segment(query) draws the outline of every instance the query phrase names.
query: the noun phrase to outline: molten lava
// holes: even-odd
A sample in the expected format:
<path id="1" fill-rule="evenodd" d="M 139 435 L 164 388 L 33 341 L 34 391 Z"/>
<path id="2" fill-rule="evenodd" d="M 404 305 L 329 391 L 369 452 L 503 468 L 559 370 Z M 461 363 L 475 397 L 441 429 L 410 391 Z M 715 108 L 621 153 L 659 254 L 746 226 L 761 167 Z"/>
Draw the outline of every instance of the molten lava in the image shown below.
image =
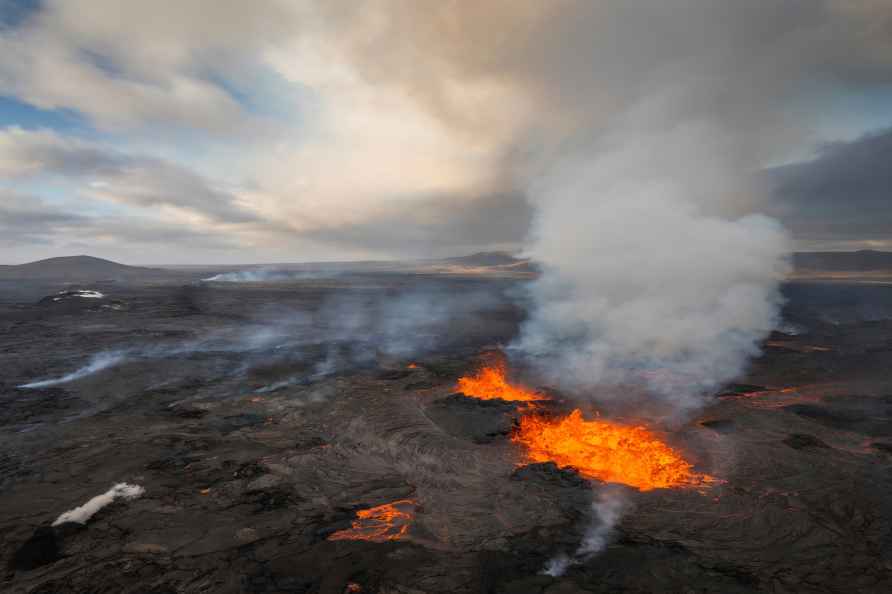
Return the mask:
<path id="1" fill-rule="evenodd" d="M 546 400 L 546 396 L 537 392 L 518 386 L 510 384 L 506 377 L 506 364 L 500 360 L 482 368 L 476 375 L 463 377 L 458 380 L 457 390 L 466 395 L 471 397 L 485 400 L 500 399 L 508 401 L 524 401 L 529 402 L 533 401 Z"/>
<path id="2" fill-rule="evenodd" d="M 610 482 L 622 483 L 644 491 L 660 488 L 702 485 L 712 481 L 712 477 L 694 472 L 691 465 L 677 452 L 644 427 L 623 425 L 602 420 L 585 421 L 578 409 L 563 418 L 553 419 L 534 414 L 521 417 L 519 428 L 513 437 L 514 441 L 526 447 L 529 460 L 536 462 L 554 461 L 557 465 L 574 467 L 584 476 Z"/>
<path id="3" fill-rule="evenodd" d="M 406 538 L 409 526 L 414 516 L 416 502 L 411 499 L 404 499 L 363 510 L 357 511 L 357 517 L 352 523 L 350 528 L 338 531 L 329 536 L 327 540 L 360 540 L 376 542 L 384 542 Z"/>
<path id="4" fill-rule="evenodd" d="M 552 461 L 561 466 L 574 466 L 583 476 L 630 485 L 643 491 L 659 488 L 700 485 L 714 481 L 711 477 L 693 471 L 692 466 L 677 452 L 644 427 L 624 425 L 603 420 L 585 421 L 578 409 L 563 418 L 554 419 L 533 412 L 522 416 L 513 440 L 527 448 L 527 457 L 534 462 Z M 473 375 L 459 378 L 457 389 L 465 395 L 480 399 L 498 399 L 531 403 L 549 399 L 546 395 L 509 383 L 504 359 L 497 359 Z M 535 410 L 535 404 L 530 404 L 528 410 Z"/>

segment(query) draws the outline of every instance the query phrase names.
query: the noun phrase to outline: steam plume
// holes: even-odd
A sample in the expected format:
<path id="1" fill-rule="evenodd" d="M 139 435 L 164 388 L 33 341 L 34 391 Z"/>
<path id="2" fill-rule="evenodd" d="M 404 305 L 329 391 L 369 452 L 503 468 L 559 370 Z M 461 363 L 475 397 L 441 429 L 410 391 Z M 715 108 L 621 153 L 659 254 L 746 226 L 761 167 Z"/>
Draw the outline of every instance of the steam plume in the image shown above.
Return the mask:
<path id="1" fill-rule="evenodd" d="M 83 505 L 63 513 L 51 524 L 54 526 L 70 522 L 85 524 L 97 513 L 103 508 L 120 498 L 128 500 L 136 499 L 144 494 L 145 490 L 142 486 L 125 483 L 118 483 L 106 492 L 92 498 Z"/>
<path id="2" fill-rule="evenodd" d="M 592 522 L 586 531 L 582 542 L 572 555 L 561 554 L 549 560 L 542 573 L 556 577 L 563 575 L 570 566 L 582 563 L 604 549 L 614 528 L 621 518 L 626 506 L 626 500 L 619 491 L 607 490 L 601 492 L 597 501 L 592 504 Z"/>
<path id="3" fill-rule="evenodd" d="M 659 133 L 640 123 L 638 113 L 612 131 L 605 141 L 565 159 L 531 186 L 531 196 L 538 208 L 529 255 L 543 264 L 544 274 L 532 285 L 533 311 L 516 346 L 549 382 L 573 392 L 590 394 L 594 386 L 636 384 L 686 410 L 699 404 L 698 396 L 741 374 L 749 357 L 758 353 L 758 343 L 777 323 L 780 299 L 777 287 L 787 246 L 785 234 L 777 223 L 761 215 L 728 215 L 734 196 L 752 192 L 743 175 L 715 155 L 722 145 L 713 127 L 693 121 Z"/>
<path id="4" fill-rule="evenodd" d="M 74 381 L 93 374 L 121 363 L 125 358 L 125 354 L 118 352 L 101 352 L 91 358 L 90 362 L 86 365 L 70 373 L 60 377 L 32 382 L 18 386 L 19 388 L 32 389 L 49 387 Z"/>

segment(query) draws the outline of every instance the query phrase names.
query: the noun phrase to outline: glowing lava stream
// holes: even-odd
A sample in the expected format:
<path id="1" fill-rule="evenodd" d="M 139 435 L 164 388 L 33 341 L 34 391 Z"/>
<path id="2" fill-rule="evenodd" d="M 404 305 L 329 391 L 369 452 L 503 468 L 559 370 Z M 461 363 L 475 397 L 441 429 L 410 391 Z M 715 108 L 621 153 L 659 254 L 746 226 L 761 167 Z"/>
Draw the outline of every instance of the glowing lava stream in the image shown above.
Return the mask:
<path id="1" fill-rule="evenodd" d="M 553 418 L 531 412 L 521 417 L 518 428 L 513 437 L 513 441 L 525 447 L 528 460 L 535 462 L 553 461 L 560 466 L 571 466 L 585 477 L 629 485 L 643 491 L 660 488 L 706 485 L 715 479 L 694 471 L 692 465 L 678 452 L 662 441 L 652 432 L 641 426 L 630 426 L 604 420 L 585 421 L 578 408 L 565 417 Z M 467 396 L 483 399 L 497 399 L 528 402 L 548 399 L 546 396 L 525 388 L 511 385 L 506 378 L 506 365 L 500 361 L 493 365 L 484 367 L 475 376 L 459 378 L 458 389 Z"/>
<path id="2" fill-rule="evenodd" d="M 329 536 L 327 540 L 360 540 L 376 542 L 383 542 L 403 539 L 407 537 L 409 526 L 414 516 L 416 502 L 411 499 L 403 499 L 389 503 L 358 511 L 357 517 L 352 523 L 350 528 L 338 531 Z"/>

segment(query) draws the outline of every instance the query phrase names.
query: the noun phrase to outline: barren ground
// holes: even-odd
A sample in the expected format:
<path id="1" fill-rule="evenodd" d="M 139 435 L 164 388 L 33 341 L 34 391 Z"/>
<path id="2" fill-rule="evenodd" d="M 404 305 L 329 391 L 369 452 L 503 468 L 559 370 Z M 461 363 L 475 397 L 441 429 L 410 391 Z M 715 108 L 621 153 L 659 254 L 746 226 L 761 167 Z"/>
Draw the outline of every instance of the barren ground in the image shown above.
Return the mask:
<path id="1" fill-rule="evenodd" d="M 509 439 L 518 406 L 454 396 L 457 377 L 476 369 L 481 353 L 510 341 L 523 317 L 515 280 L 395 274 L 371 274 L 276 284 L 168 283 L 74 287 L 101 291 L 106 297 L 43 300 L 66 287 L 49 283 L 8 286 L 0 294 L 0 551 L 6 564 L 0 590 L 11 592 L 192 592 L 407 593 L 746 592 L 888 592 L 892 583 L 892 286 L 806 283 L 788 285 L 786 318 L 796 326 L 797 334 L 774 334 L 748 374 L 711 399 L 697 417 L 679 426 L 664 427 L 666 439 L 720 482 L 707 489 L 625 490 L 630 504 L 605 551 L 556 579 L 539 573 L 550 557 L 574 550 L 591 520 L 591 502 L 605 486 L 548 463 L 520 467 L 524 455 Z M 410 499 L 413 517 L 403 538 L 381 543 L 328 537 L 351 526 L 359 510 Z M 144 496 L 105 507 L 86 523 L 50 527 L 55 518 L 121 482 L 142 485 Z M 101 353 L 117 353 L 117 363 L 80 379 L 41 388 L 18 388 L 21 384 L 70 374 Z"/>

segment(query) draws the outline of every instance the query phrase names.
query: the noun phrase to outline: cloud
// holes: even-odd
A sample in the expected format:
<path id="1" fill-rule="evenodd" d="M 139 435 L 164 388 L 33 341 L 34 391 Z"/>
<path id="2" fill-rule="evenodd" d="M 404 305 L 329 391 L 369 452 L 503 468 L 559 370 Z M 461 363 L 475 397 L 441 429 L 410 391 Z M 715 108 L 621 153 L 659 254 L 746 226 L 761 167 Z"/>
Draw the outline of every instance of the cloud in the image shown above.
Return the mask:
<path id="1" fill-rule="evenodd" d="M 670 89 L 682 97 L 666 117 L 686 118 L 694 114 L 721 118 L 746 149 L 765 153 L 802 140 L 813 114 L 777 109 L 798 99 L 807 82 L 822 80 L 838 85 L 887 83 L 892 73 L 889 33 L 892 10 L 886 2 L 851 3 L 844 0 L 809 2 L 671 0 L 664 2 L 561 2 L 518 5 L 508 0 L 476 4 L 442 3 L 433 8 L 405 0 L 374 0 L 357 9 L 337 2 L 319 5 L 324 32 L 333 39 L 367 80 L 401 89 L 420 100 L 433 113 L 475 137 L 546 146 L 576 135 L 597 133 L 632 102 Z"/>
<path id="2" fill-rule="evenodd" d="M 121 155 L 116 155 L 85 142 L 72 138 L 65 138 L 49 130 L 29 131 L 14 126 L 0 131 L 0 178 L 11 178 L 29 176 L 47 172 L 65 175 L 73 175 L 100 174 L 117 170 L 123 167 L 128 160 Z"/>
<path id="3" fill-rule="evenodd" d="M 659 136 L 676 122 L 709 128 L 708 164 L 698 167 L 702 195 L 691 199 L 709 214 L 734 218 L 765 209 L 769 195 L 757 182 L 725 184 L 727 170 L 755 171 L 811 143 L 816 122 L 825 116 L 815 106 L 814 90 L 833 95 L 855 88 L 865 92 L 892 79 L 891 10 L 886 2 L 682 0 L 656 2 L 440 3 L 433 7 L 406 0 L 372 0 L 361 3 L 270 0 L 262 3 L 204 0 L 120 4 L 113 0 L 49 0 L 12 18 L 0 32 L 0 93 L 32 106 L 73 111 L 95 127 L 87 141 L 62 136 L 27 139 L 30 152 L 0 154 L 0 173 L 66 184 L 65 190 L 85 201 L 109 201 L 155 215 L 157 223 L 187 224 L 226 243 L 252 248 L 257 260 L 397 256 L 418 252 L 433 255 L 476 248 L 518 246 L 526 239 L 531 218 L 530 188 L 565 156 L 612 150 L 605 140 L 631 112 Z"/>
<path id="4" fill-rule="evenodd" d="M 178 165 L 151 157 L 129 155 L 105 148 L 100 145 L 62 136 L 50 131 L 28 131 L 13 127 L 0 131 L 0 177 L 12 178 L 35 176 L 42 174 L 65 176 L 87 181 L 86 193 L 93 197 L 147 208 L 161 206 L 188 210 L 218 222 L 243 223 L 259 220 L 251 212 L 237 205 L 237 197 L 230 192 L 217 188 L 196 173 Z"/>
<path id="5" fill-rule="evenodd" d="M 31 243 L 44 244 L 50 242 L 55 235 L 64 230 L 76 227 L 84 222 L 84 217 L 55 209 L 39 198 L 14 192 L 0 190 L 0 245 L 11 246 L 21 243 Z"/>
<path id="6" fill-rule="evenodd" d="M 824 146 L 813 159 L 770 169 L 765 172 L 773 192 L 771 211 L 783 220 L 801 242 L 809 247 L 867 247 L 889 241 L 892 234 L 892 174 L 889 165 L 892 154 L 892 129 L 870 134 L 849 142 L 837 142 Z"/>
<path id="7" fill-rule="evenodd" d="M 266 241 L 290 242 L 301 239 L 344 249 L 373 251 L 382 254 L 411 252 L 417 257 L 450 255 L 480 246 L 517 248 L 529 225 L 530 209 L 523 195 L 482 188 L 479 195 L 466 188 L 433 195 L 382 195 L 372 203 L 349 210 L 298 211 L 279 221 L 280 204 L 301 203 L 299 196 L 289 203 L 281 194 L 272 195 L 273 209 L 265 211 L 251 200 L 251 190 L 227 189 L 184 167 L 165 160 L 126 153 L 95 142 L 64 136 L 49 130 L 31 131 L 13 127 L 0 130 L 0 178 L 23 180 L 62 178 L 75 184 L 81 200 L 90 199 L 96 204 L 108 202 L 136 208 L 154 220 L 155 224 L 119 222 L 114 229 L 95 230 L 97 237 L 127 235 L 133 242 L 150 240 L 145 231 L 149 227 L 156 242 L 183 237 L 183 225 L 206 238 L 216 235 L 220 245 L 245 246 Z M 330 196 L 324 189 L 333 187 L 323 180 L 322 197 Z M 96 224 L 109 217 L 93 219 Z M 45 229 L 62 231 L 58 226 Z M 391 232 L 398 227 L 402 233 Z"/>
<path id="8" fill-rule="evenodd" d="M 528 231 L 532 214 L 530 206 L 523 195 L 517 193 L 497 192 L 478 196 L 470 196 L 450 194 L 421 198 L 417 197 L 389 201 L 378 211 L 360 220 L 337 226 L 321 226 L 304 233 L 307 237 L 334 244 L 394 253 L 410 253 L 417 257 L 453 255 L 483 247 L 505 249 L 516 249 Z M 400 234 L 386 233 L 385 229 L 401 229 Z"/>
<path id="9" fill-rule="evenodd" d="M 229 1 L 200 0 L 121 4 L 112 0 L 48 0 L 15 27 L 0 32 L 0 88 L 42 109 L 71 108 L 87 115 L 102 128 L 125 129 L 149 125 L 180 126 L 223 134 L 245 129 L 250 119 L 222 81 L 238 76 L 240 70 L 258 61 L 265 46 L 295 28 L 294 12 L 281 2 L 245 3 Z"/>
<path id="10" fill-rule="evenodd" d="M 113 256 L 133 250 L 144 253 L 147 246 L 169 245 L 174 246 L 190 245 L 192 250 L 229 251 L 244 248 L 237 238 L 206 231 L 186 225 L 163 222 L 145 217 L 90 214 L 81 209 L 81 213 L 71 212 L 76 208 L 70 203 L 54 203 L 36 196 L 0 189 L 0 246 L 10 254 L 18 252 L 25 254 L 17 260 L 35 259 L 28 253 L 48 255 L 68 252 L 86 247 Z M 38 250 L 29 252 L 29 247 Z"/>

